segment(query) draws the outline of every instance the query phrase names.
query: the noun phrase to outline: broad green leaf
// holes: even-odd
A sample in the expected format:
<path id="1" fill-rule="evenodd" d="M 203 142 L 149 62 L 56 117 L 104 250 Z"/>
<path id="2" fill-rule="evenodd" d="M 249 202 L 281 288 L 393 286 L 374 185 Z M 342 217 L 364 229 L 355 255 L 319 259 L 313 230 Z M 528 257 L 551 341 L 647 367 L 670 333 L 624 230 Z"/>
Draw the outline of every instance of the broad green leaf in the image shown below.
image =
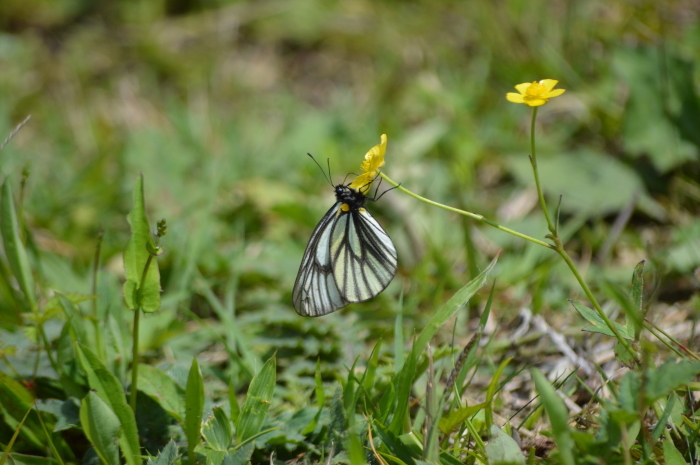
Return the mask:
<path id="1" fill-rule="evenodd" d="M 28 256 L 25 248 L 21 240 L 19 222 L 16 211 L 9 179 L 6 179 L 2 187 L 2 198 L 0 202 L 0 232 L 1 232 L 6 256 L 11 269 L 32 310 L 36 308 L 34 282 Z"/>
<path id="2" fill-rule="evenodd" d="M 231 444 L 233 435 L 230 421 L 221 407 L 215 407 L 213 410 L 213 416 L 206 421 L 202 428 L 202 433 L 207 442 L 207 445 L 212 449 L 218 451 L 227 451 Z"/>
<path id="3" fill-rule="evenodd" d="M 274 390 L 276 379 L 276 360 L 274 354 L 263 366 L 259 373 L 254 376 L 249 387 L 238 421 L 238 427 L 236 431 L 236 443 L 241 444 L 261 431 L 263 425 L 267 415 Z"/>
<path id="4" fill-rule="evenodd" d="M 580 214 L 595 218 L 619 212 L 636 199 L 636 208 L 657 220 L 665 219 L 666 213 L 664 208 L 648 194 L 640 176 L 633 168 L 616 158 L 602 152 L 589 148 L 585 148 L 571 152 L 551 154 L 542 153 L 538 157 L 538 168 L 542 187 L 546 196 L 553 198 L 563 197 L 561 208 L 562 213 Z M 509 158 L 508 165 L 523 185 L 532 185 L 532 167 L 527 157 L 514 156 Z"/>
<path id="5" fill-rule="evenodd" d="M 138 389 L 153 399 L 166 411 L 175 418 L 178 422 L 183 423 L 185 418 L 185 390 L 171 378 L 168 374 L 157 368 L 150 365 L 139 364 L 139 376 Z"/>
<path id="6" fill-rule="evenodd" d="M 118 446 L 120 431 L 120 422 L 116 414 L 112 410 L 107 403 L 104 402 L 97 393 L 91 391 L 82 401 L 80 412 L 80 418 L 83 429 L 86 435 L 102 462 L 108 465 L 120 465 L 119 450 Z"/>
<path id="7" fill-rule="evenodd" d="M 160 309 L 160 276 L 156 256 L 151 259 L 142 287 L 140 288 L 144 270 L 149 260 L 149 249 L 155 249 L 145 207 L 143 180 L 142 174 L 137 181 L 134 189 L 132 210 L 128 217 L 131 228 L 131 235 L 124 254 L 124 260 L 126 276 L 126 281 L 124 285 L 124 296 L 128 307 L 134 311 L 140 307 L 145 313 L 154 312 Z"/>
<path id="8" fill-rule="evenodd" d="M 629 89 L 629 94 L 623 114 L 621 132 L 624 149 L 628 155 L 648 158 L 661 175 L 697 156 L 697 126 L 692 123 L 697 120 L 697 112 L 688 110 L 698 105 L 696 92 L 692 90 L 695 72 L 692 63 L 652 46 L 631 47 L 617 47 L 611 61 L 612 68 L 620 82 Z M 680 105 L 671 105 L 672 101 L 680 102 Z M 684 89 L 689 84 L 692 89 Z M 664 70 L 663 74 L 658 72 Z"/>
<path id="9" fill-rule="evenodd" d="M 171 439 L 163 450 L 160 452 L 155 460 L 149 459 L 148 461 L 148 465 L 174 465 L 178 457 L 178 450 L 175 442 Z"/>
<path id="10" fill-rule="evenodd" d="M 524 465 L 526 462 L 525 456 L 516 441 L 510 436 L 503 431 L 496 425 L 492 425 L 490 431 L 491 437 L 485 448 L 485 452 L 488 459 L 489 465 Z"/>
<path id="11" fill-rule="evenodd" d="M 684 459 L 682 454 L 678 450 L 675 446 L 672 440 L 666 438 L 663 442 L 663 450 L 664 460 L 666 465 L 687 465 L 687 463 Z"/>
<path id="12" fill-rule="evenodd" d="M 618 390 L 618 401 L 621 407 L 624 411 L 633 415 L 635 419 L 637 417 L 639 406 L 640 382 L 639 377 L 634 371 L 629 371 L 620 382 Z"/>
<path id="13" fill-rule="evenodd" d="M 253 441 L 247 443 L 236 449 L 230 451 L 224 458 L 222 465 L 244 465 L 248 463 L 255 448 Z"/>
<path id="14" fill-rule="evenodd" d="M 190 464 L 194 464 L 196 460 L 195 449 L 199 443 L 201 438 L 201 429 L 204 401 L 204 391 L 202 375 L 196 358 L 193 358 L 188 377 L 185 394 L 185 431 L 188 443 L 188 459 Z"/>
<path id="15" fill-rule="evenodd" d="M 692 362 L 684 361 L 678 362 L 668 361 L 656 369 L 647 369 L 645 375 L 645 394 L 649 403 L 667 395 L 673 390 L 689 383 L 700 373 L 700 362 Z"/>
<path id="16" fill-rule="evenodd" d="M 128 465 L 141 465 L 139 438 L 134 414 L 128 404 L 121 384 L 118 380 L 89 348 L 76 343 L 74 347 L 81 365 L 87 376 L 89 386 L 110 408 L 116 415 L 121 426 L 122 433 L 119 439 L 119 443 L 124 457 Z"/>
<path id="17" fill-rule="evenodd" d="M 575 463 L 574 456 L 574 442 L 568 424 L 568 412 L 563 402 L 545 376 L 538 369 L 534 368 L 531 371 L 539 395 L 550 422 L 552 433 L 557 444 L 562 463 L 566 465 L 572 465 Z"/>

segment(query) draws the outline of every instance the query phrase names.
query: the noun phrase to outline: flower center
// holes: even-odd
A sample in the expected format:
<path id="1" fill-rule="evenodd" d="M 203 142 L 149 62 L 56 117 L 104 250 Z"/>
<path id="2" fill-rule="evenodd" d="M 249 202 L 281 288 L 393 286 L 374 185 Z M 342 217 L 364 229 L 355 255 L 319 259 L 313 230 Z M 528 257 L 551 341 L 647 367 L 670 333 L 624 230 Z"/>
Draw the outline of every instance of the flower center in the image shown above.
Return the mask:
<path id="1" fill-rule="evenodd" d="M 547 92 L 546 87 L 538 82 L 534 82 L 527 88 L 526 93 L 528 97 L 538 98 L 543 94 Z"/>

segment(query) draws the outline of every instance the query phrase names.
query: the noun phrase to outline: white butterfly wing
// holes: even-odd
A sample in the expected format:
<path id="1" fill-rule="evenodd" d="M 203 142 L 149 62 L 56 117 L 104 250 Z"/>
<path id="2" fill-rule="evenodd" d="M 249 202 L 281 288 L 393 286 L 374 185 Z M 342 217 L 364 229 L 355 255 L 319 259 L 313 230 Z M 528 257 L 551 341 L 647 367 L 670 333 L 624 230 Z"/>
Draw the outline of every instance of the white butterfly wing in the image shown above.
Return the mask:
<path id="1" fill-rule="evenodd" d="M 388 235 L 367 210 L 361 208 L 339 215 L 334 223 L 330 237 L 330 260 L 332 267 L 332 271 L 340 296 L 348 302 L 362 302 L 372 298 L 384 290 L 395 276 L 397 269 L 397 253 L 394 245 Z"/>
<path id="2" fill-rule="evenodd" d="M 337 202 L 324 216 L 316 227 L 311 236 L 303 257 L 293 290 L 293 301 L 295 309 L 300 315 L 316 317 L 330 313 L 348 304 L 348 300 L 344 299 L 339 290 L 333 275 L 333 267 L 330 252 L 330 242 L 335 223 L 341 218 L 349 215 L 339 215 L 339 209 L 342 202 Z"/>

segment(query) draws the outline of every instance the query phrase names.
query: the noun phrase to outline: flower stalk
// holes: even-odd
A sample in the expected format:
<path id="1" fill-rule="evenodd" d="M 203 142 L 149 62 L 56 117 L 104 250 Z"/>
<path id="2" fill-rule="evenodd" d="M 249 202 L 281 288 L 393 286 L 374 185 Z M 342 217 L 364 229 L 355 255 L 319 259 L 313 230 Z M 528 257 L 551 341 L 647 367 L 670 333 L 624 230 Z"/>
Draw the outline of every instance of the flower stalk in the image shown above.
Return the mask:
<path id="1" fill-rule="evenodd" d="M 372 148 L 365 156 L 365 160 L 362 165 L 362 174 L 349 186 L 354 188 L 369 189 L 369 185 L 376 176 L 380 176 L 395 188 L 429 205 L 441 208 L 473 219 L 507 233 L 528 241 L 553 250 L 557 252 L 567 265 L 597 313 L 611 331 L 622 346 L 638 361 L 638 357 L 629 344 L 603 310 L 571 258 L 566 251 L 558 234 L 558 217 L 557 224 L 553 222 L 547 207 L 539 176 L 536 154 L 536 139 L 535 135 L 537 111 L 537 107 L 546 104 L 548 100 L 564 93 L 565 89 L 554 89 L 558 81 L 549 79 L 545 79 L 537 82 L 520 84 L 515 87 L 519 93 L 508 93 L 506 97 L 511 102 L 524 104 L 533 107 L 530 132 L 530 160 L 540 205 L 546 220 L 550 234 L 545 237 L 553 243 L 546 242 L 505 227 L 478 214 L 448 206 L 431 200 L 414 193 L 395 182 L 379 169 L 384 166 L 384 156 L 386 148 L 386 136 L 382 135 L 381 144 Z"/>

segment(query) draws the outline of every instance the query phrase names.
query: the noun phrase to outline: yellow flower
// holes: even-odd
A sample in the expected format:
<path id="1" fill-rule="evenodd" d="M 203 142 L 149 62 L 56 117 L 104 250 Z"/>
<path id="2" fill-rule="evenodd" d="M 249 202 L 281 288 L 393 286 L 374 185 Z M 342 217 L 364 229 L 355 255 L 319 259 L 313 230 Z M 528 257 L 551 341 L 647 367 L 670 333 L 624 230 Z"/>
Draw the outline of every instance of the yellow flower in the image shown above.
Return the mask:
<path id="1" fill-rule="evenodd" d="M 379 144 L 373 147 L 366 153 L 365 158 L 361 165 L 361 169 L 362 173 L 351 183 L 349 187 L 360 190 L 363 194 L 370 190 L 372 181 L 378 176 L 380 168 L 384 166 L 385 163 L 384 158 L 386 150 L 387 140 L 387 136 L 382 133 Z"/>
<path id="2" fill-rule="evenodd" d="M 543 105 L 551 98 L 556 97 L 564 93 L 566 89 L 553 89 L 559 81 L 550 79 L 545 79 L 538 82 L 526 83 L 519 84 L 515 86 L 519 93 L 508 93 L 506 97 L 508 101 L 515 103 L 523 103 L 533 107 Z"/>

